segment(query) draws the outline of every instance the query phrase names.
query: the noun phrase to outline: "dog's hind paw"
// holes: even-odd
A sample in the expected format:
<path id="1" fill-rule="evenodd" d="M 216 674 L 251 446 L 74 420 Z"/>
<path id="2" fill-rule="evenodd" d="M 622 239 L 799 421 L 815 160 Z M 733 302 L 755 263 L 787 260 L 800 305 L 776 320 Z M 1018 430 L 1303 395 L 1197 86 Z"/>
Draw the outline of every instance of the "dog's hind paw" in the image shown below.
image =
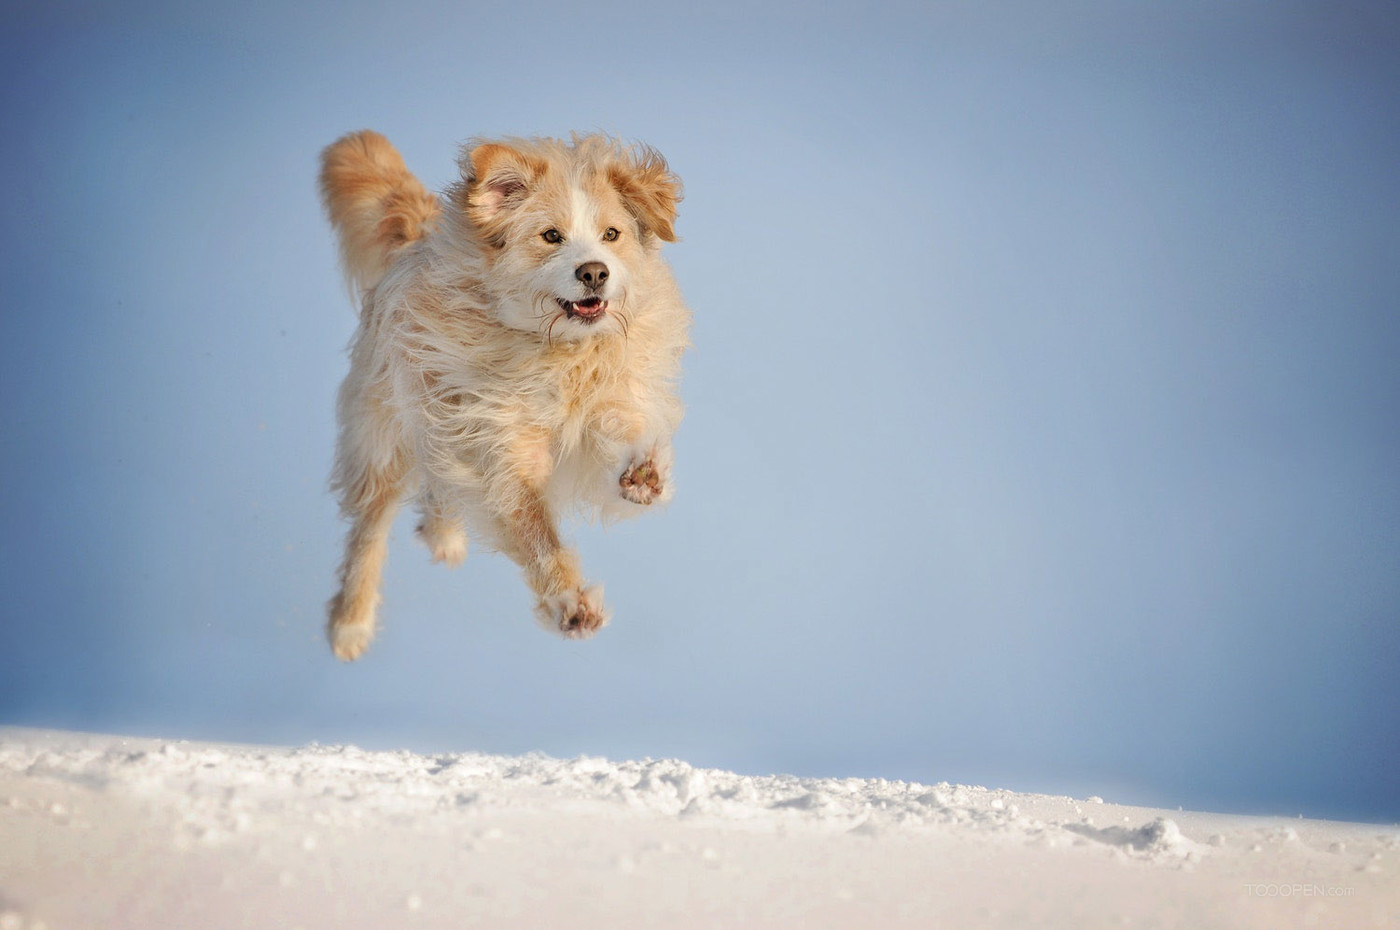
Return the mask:
<path id="1" fill-rule="evenodd" d="M 603 604 L 603 587 L 596 585 L 567 591 L 542 599 L 536 609 L 537 618 L 543 627 L 571 639 L 587 639 L 607 624 L 611 614 Z"/>
<path id="2" fill-rule="evenodd" d="M 327 632 L 334 655 L 342 661 L 349 662 L 358 659 L 367 649 L 374 635 L 373 627 L 365 624 L 342 624 L 331 626 Z"/>
<path id="3" fill-rule="evenodd" d="M 468 541 L 465 533 L 460 526 L 435 518 L 424 518 L 416 528 L 416 535 L 430 551 L 432 561 L 453 568 L 460 566 L 465 559 L 468 551 Z"/>

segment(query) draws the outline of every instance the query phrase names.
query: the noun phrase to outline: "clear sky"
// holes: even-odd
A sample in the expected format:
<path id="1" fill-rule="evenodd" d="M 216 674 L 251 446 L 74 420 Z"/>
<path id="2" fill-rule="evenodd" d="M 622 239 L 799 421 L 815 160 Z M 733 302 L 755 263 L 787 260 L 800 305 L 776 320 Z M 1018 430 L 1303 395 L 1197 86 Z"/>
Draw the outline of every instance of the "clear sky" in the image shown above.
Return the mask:
<path id="1" fill-rule="evenodd" d="M 1381 3 L 985 4 L 266 4 L 10 4 L 0 34 L 0 247 L 0 515 L 0 722 L 192 738 L 683 759 L 741 771 L 956 781 L 1192 808 L 1389 820 L 1400 819 L 1400 21 Z M 667 512 L 624 526 L 575 530 L 589 575 L 606 583 L 615 623 L 589 643 L 560 642 L 535 628 L 527 589 L 504 557 L 477 552 L 455 573 L 431 565 L 402 517 L 390 550 L 381 638 L 357 665 L 333 662 L 321 632 L 344 529 L 328 491 L 334 400 L 354 322 L 313 188 L 317 151 L 345 130 L 384 131 L 430 187 L 452 181 L 456 147 L 469 137 L 601 129 L 658 146 L 687 183 L 671 262 L 695 310 L 694 348 L 687 359 L 676 500 Z"/>

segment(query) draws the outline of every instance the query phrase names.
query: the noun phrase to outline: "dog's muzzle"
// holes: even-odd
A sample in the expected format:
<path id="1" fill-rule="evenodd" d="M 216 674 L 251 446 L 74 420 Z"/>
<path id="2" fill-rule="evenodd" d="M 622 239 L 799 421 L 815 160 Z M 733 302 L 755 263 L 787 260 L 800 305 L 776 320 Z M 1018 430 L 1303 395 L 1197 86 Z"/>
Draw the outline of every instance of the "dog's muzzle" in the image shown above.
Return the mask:
<path id="1" fill-rule="evenodd" d="M 592 323 L 601 318 L 608 307 L 608 302 L 595 296 L 578 301 L 568 301 L 562 298 L 555 299 L 569 318 L 579 320 L 586 323 Z"/>

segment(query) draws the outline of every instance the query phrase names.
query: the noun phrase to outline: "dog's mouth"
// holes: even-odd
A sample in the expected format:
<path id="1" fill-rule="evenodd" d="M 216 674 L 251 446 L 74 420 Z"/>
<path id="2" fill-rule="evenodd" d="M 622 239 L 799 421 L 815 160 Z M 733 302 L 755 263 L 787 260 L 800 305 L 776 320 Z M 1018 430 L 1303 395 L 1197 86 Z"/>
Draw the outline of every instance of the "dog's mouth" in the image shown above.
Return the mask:
<path id="1" fill-rule="evenodd" d="M 608 302 L 595 296 L 591 296 L 580 301 L 569 301 L 562 298 L 555 299 L 569 318 L 592 324 L 602 317 L 608 306 Z"/>

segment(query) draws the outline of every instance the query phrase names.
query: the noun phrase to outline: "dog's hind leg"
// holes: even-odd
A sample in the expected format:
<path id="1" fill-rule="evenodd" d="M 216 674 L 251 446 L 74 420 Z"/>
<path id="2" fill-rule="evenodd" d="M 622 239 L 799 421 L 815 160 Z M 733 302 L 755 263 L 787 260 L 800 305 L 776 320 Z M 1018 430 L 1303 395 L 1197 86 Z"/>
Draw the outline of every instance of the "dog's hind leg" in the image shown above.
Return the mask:
<path id="1" fill-rule="evenodd" d="M 422 516 L 415 533 L 429 550 L 433 561 L 442 563 L 451 568 L 457 568 L 467 556 L 468 542 L 461 518 L 430 496 L 425 496 L 422 507 Z"/>
<path id="2" fill-rule="evenodd" d="M 387 538 L 397 509 L 405 471 L 401 457 L 396 456 L 384 466 L 366 470 L 341 486 L 344 495 L 343 508 L 352 521 L 340 574 L 340 590 L 330 602 L 327 635 L 336 658 L 346 661 L 357 659 L 367 648 L 375 632 L 381 573 L 387 550 Z"/>

